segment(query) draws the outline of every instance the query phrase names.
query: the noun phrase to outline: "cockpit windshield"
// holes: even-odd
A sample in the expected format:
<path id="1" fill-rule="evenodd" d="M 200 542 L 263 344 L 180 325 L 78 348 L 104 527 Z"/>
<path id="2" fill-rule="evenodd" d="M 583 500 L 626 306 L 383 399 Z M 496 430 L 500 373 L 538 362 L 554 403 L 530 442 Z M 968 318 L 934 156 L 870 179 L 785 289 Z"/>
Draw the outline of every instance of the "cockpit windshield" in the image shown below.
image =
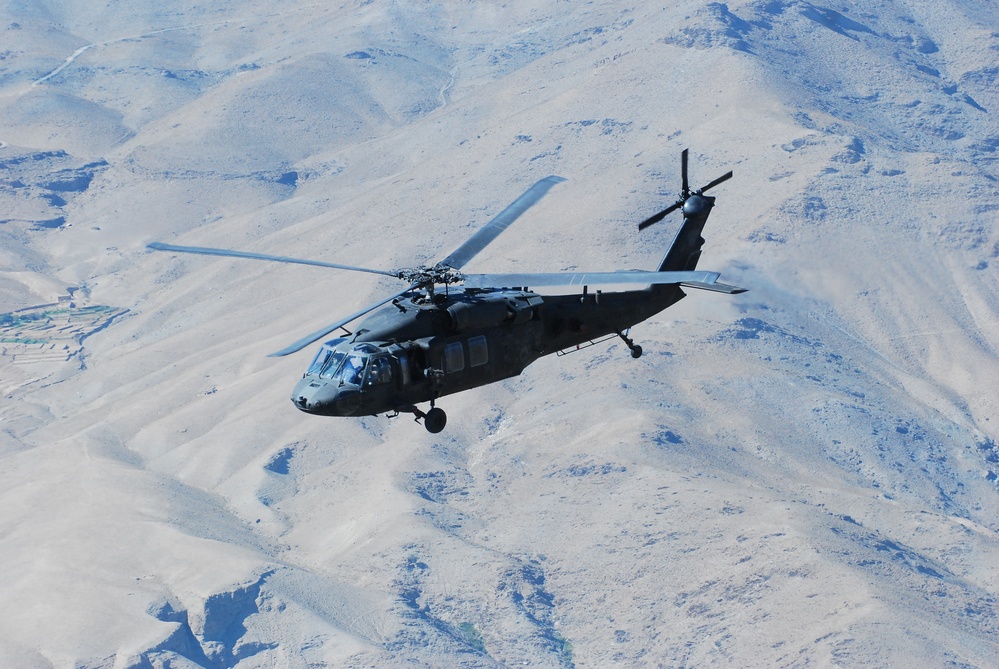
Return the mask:
<path id="1" fill-rule="evenodd" d="M 317 354 L 307 371 L 308 375 L 317 375 L 324 378 L 332 378 L 339 369 L 346 355 L 346 351 L 337 349 L 337 345 L 347 340 L 341 338 L 326 342 Z"/>
<path id="2" fill-rule="evenodd" d="M 370 344 L 358 344 L 350 348 L 344 344 L 345 339 L 340 338 L 325 343 L 316 356 L 306 373 L 328 379 L 339 378 L 341 384 L 361 385 L 370 355 L 378 352 L 378 348 Z"/>

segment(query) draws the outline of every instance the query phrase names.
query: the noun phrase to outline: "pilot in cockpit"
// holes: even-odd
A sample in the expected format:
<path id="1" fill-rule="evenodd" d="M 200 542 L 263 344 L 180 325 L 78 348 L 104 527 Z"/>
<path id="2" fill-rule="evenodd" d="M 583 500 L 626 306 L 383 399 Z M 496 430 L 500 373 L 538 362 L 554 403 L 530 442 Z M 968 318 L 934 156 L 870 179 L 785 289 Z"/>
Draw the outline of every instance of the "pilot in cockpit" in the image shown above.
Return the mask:
<path id="1" fill-rule="evenodd" d="M 355 385 L 360 385 L 364 370 L 367 358 L 356 354 L 348 355 L 341 373 L 341 378 L 343 383 L 347 383 Z"/>

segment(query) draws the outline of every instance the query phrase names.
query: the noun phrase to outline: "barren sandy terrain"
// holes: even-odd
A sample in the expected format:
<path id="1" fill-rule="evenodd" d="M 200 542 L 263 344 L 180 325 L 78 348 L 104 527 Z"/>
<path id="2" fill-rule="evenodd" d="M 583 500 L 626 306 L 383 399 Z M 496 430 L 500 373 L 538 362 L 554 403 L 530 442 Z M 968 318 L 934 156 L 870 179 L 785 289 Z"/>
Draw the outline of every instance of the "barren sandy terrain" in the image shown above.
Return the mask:
<path id="1" fill-rule="evenodd" d="M 997 667 L 999 654 L 999 14 L 987 0 L 812 2 L 793 0 L 485 4 L 411 1 L 190 3 L 39 1 L 0 4 L 0 417 L 0 667 L 437 667 Z M 567 178 L 467 266 L 470 272 L 654 269 L 677 231 L 678 215 L 640 233 L 636 224 L 677 198 L 680 150 L 689 146 L 694 187 L 733 169 L 735 177 L 718 187 L 700 265 L 751 291 L 735 296 L 699 292 L 630 331 L 646 353 L 635 361 L 620 340 L 540 360 L 515 379 L 443 398 L 449 426 L 433 436 L 409 417 L 321 418 L 298 412 L 288 399 L 317 346 L 281 359 L 266 355 L 402 287 L 389 278 L 317 268 L 149 251 L 148 242 L 219 247 L 392 269 L 442 259 L 539 178 Z"/>

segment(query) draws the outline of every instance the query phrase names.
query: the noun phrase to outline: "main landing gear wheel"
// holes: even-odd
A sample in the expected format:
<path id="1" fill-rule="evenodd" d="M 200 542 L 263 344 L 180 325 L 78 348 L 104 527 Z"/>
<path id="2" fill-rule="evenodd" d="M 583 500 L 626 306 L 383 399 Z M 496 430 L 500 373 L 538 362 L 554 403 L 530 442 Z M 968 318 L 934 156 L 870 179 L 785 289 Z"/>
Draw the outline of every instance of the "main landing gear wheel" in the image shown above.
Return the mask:
<path id="1" fill-rule="evenodd" d="M 447 420 L 446 413 L 441 409 L 436 407 L 430 409 L 426 414 L 424 418 L 424 425 L 428 432 L 435 434 L 440 432 L 445 428 Z"/>
<path id="2" fill-rule="evenodd" d="M 642 347 L 638 345 L 623 332 L 618 331 L 616 334 L 621 338 L 631 351 L 631 356 L 635 359 L 640 358 L 643 352 Z"/>

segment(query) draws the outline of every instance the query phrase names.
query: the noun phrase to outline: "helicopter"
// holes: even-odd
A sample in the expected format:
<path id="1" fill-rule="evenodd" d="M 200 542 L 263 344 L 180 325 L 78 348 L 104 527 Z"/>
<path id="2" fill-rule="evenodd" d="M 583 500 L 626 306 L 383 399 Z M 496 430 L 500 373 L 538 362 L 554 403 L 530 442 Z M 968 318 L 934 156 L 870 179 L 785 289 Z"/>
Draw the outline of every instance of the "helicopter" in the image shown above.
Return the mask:
<path id="1" fill-rule="evenodd" d="M 630 328 L 685 298 L 685 287 L 735 295 L 747 290 L 718 282 L 720 273 L 695 269 L 705 240 L 700 236 L 716 199 L 703 193 L 733 177 L 730 171 L 693 192 L 688 185 L 688 149 L 681 152 L 681 189 L 677 201 L 638 224 L 641 231 L 680 209 L 684 220 L 656 271 L 570 272 L 498 274 L 463 274 L 461 269 L 564 178 L 553 175 L 540 180 L 439 263 L 412 268 L 387 270 L 234 250 L 150 243 L 147 248 L 162 251 L 231 257 L 307 265 L 390 276 L 403 281 L 407 286 L 269 355 L 286 357 L 343 328 L 344 335 L 325 341 L 292 391 L 291 400 L 300 411 L 321 416 L 359 416 L 412 414 L 431 434 L 444 430 L 448 416 L 436 403 L 440 397 L 514 377 L 539 358 L 552 353 L 563 354 L 619 337 L 637 359 L 643 351 L 629 336 Z M 581 286 L 581 292 L 544 296 L 530 289 L 543 286 Z M 645 288 L 605 293 L 590 286 L 645 285 Z M 344 327 L 364 316 L 353 332 Z M 416 406 L 429 401 L 427 412 Z"/>

